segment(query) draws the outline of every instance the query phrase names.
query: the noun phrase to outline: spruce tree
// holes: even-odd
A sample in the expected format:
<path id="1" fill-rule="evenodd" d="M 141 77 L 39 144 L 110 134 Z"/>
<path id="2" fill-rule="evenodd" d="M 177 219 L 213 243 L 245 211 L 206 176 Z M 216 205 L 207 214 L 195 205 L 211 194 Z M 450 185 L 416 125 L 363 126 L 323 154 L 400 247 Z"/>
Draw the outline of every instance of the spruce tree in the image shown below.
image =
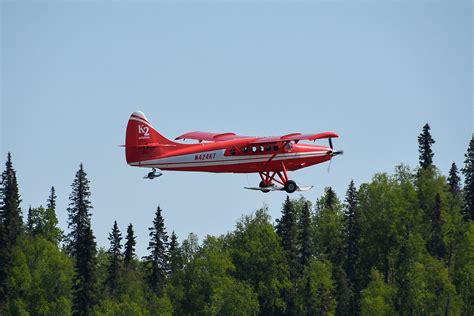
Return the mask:
<path id="1" fill-rule="evenodd" d="M 431 237 L 428 245 L 428 249 L 431 255 L 440 258 L 438 259 L 443 259 L 445 255 L 445 247 L 442 234 L 441 203 L 440 195 L 438 192 L 435 197 L 435 203 L 431 219 Z"/>
<path id="2" fill-rule="evenodd" d="M 336 315 L 350 315 L 354 314 L 352 305 L 353 299 L 353 293 L 351 289 L 345 272 L 341 265 L 335 265 L 332 272 L 335 286 L 335 290 L 334 294 L 336 301 Z"/>
<path id="3" fill-rule="evenodd" d="M 73 286 L 73 315 L 90 315 L 93 306 L 97 303 L 97 281 L 96 272 L 97 260 L 96 256 L 97 252 L 95 239 L 91 227 L 90 219 L 92 206 L 89 199 L 91 195 L 87 175 L 81 163 L 72 185 L 72 192 L 70 195 L 70 203 L 68 208 L 69 218 L 68 226 L 71 230 L 68 236 L 68 250 L 75 260 L 75 272 Z"/>
<path id="4" fill-rule="evenodd" d="M 336 206 L 336 202 L 337 198 L 336 193 L 331 187 L 327 187 L 325 190 L 324 200 L 324 204 L 323 207 L 330 210 L 334 210 Z"/>
<path id="5" fill-rule="evenodd" d="M 52 186 L 50 190 L 50 194 L 47 201 L 47 209 L 51 209 L 55 210 L 56 208 L 56 200 L 57 196 L 56 195 L 54 186 Z"/>
<path id="6" fill-rule="evenodd" d="M 358 255 L 358 251 L 357 242 L 359 235 L 359 224 L 358 222 L 359 218 L 357 209 L 358 207 L 358 203 L 357 190 L 355 186 L 353 179 L 349 185 L 346 195 L 345 204 L 345 228 L 346 232 L 345 233 L 347 249 L 346 270 L 347 276 L 352 284 L 355 282 L 356 276 L 355 268 L 356 262 Z"/>
<path id="7" fill-rule="evenodd" d="M 131 222 L 127 228 L 127 231 L 125 247 L 124 256 L 124 264 L 127 269 L 131 267 L 132 265 L 133 260 L 135 257 L 135 252 L 136 238 L 134 234 L 133 225 L 132 226 Z"/>
<path id="8" fill-rule="evenodd" d="M 470 141 L 468 149 L 465 155 L 466 159 L 464 162 L 464 167 L 462 170 L 464 177 L 464 206 L 463 211 L 465 220 L 474 220 L 474 137 L 472 137 Z"/>
<path id="9" fill-rule="evenodd" d="M 72 315 L 77 316 L 84 316 L 91 315 L 92 309 L 98 302 L 97 290 L 97 252 L 95 238 L 90 226 L 86 226 L 83 232 L 79 235 L 78 244 L 81 246 L 74 252 L 76 253 L 75 272 L 73 283 L 73 300 Z"/>
<path id="10" fill-rule="evenodd" d="M 13 167 L 10 153 L 8 153 L 7 158 L 5 171 L 1 174 L 0 199 L 0 315 L 7 314 L 7 306 L 11 292 L 9 288 L 8 278 L 11 273 L 12 265 L 12 252 L 17 240 L 23 229 L 23 223 L 20 205 L 21 201 L 16 177 L 16 173 Z"/>
<path id="11" fill-rule="evenodd" d="M 290 280 L 293 285 L 288 291 L 284 293 L 285 300 L 287 304 L 287 311 L 290 315 L 295 312 L 295 294 L 296 284 L 300 271 L 300 262 L 297 244 L 298 239 L 297 222 L 297 218 L 294 204 L 287 196 L 282 208 L 282 214 L 280 219 L 277 219 L 276 231 L 280 239 L 282 247 L 286 255 L 290 276 Z"/>
<path id="12" fill-rule="evenodd" d="M 0 217 L 4 222 L 8 245 L 11 246 L 15 245 L 17 238 L 23 231 L 23 226 L 22 215 L 20 205 L 21 201 L 17 182 L 16 173 L 13 167 L 10 152 L 7 156 L 6 168 L 2 175 L 0 194 Z"/>
<path id="13" fill-rule="evenodd" d="M 461 180 L 459 176 L 457 167 L 455 163 L 453 162 L 449 171 L 449 175 L 447 180 L 448 182 L 449 187 L 449 191 L 455 196 L 456 196 L 460 193 L 461 188 L 460 184 Z"/>
<path id="14" fill-rule="evenodd" d="M 47 200 L 47 206 L 45 214 L 45 218 L 44 237 L 57 245 L 63 240 L 64 235 L 62 230 L 58 226 L 58 219 L 56 213 L 56 200 L 57 196 L 56 195 L 54 186 L 52 186 L 50 190 L 50 194 Z"/>
<path id="15" fill-rule="evenodd" d="M 0 315 L 7 315 L 8 293 L 9 295 L 8 286 L 8 277 L 11 266 L 11 257 L 8 246 L 8 241 L 6 231 L 3 220 L 0 220 Z"/>
<path id="16" fill-rule="evenodd" d="M 69 197 L 70 201 L 68 209 L 68 227 L 71 231 L 68 235 L 68 240 L 67 249 L 73 257 L 77 256 L 76 252 L 81 246 L 79 243 L 80 234 L 83 234 L 86 228 L 90 227 L 90 210 L 93 208 L 90 201 L 90 182 L 87 178 L 87 175 L 81 162 L 80 167 L 75 176 L 74 182 L 71 186 L 72 188 L 72 192 Z"/>
<path id="17" fill-rule="evenodd" d="M 31 204 L 28 209 L 27 215 L 26 228 L 27 232 L 30 234 L 34 233 L 33 232 L 34 222 L 34 212 L 31 206 Z"/>
<path id="18" fill-rule="evenodd" d="M 356 266 L 359 254 L 358 241 L 360 232 L 359 225 L 358 202 L 358 194 L 353 180 L 352 179 L 346 192 L 345 207 L 345 235 L 347 248 L 345 266 L 345 273 L 349 282 L 349 287 L 352 291 L 352 293 L 358 293 L 357 289 Z M 357 309 L 356 304 L 357 299 L 351 296 L 350 309 L 350 313 L 354 313 Z"/>
<path id="19" fill-rule="evenodd" d="M 158 205 L 153 222 L 153 226 L 149 228 L 150 233 L 149 234 L 150 238 L 149 245 L 147 248 L 152 253 L 145 257 L 146 262 L 146 279 L 149 286 L 153 293 L 159 296 L 162 294 L 165 287 L 165 282 L 168 269 L 168 237 L 166 232 L 161 208 Z"/>
<path id="20" fill-rule="evenodd" d="M 418 136 L 419 150 L 419 163 L 421 168 L 425 169 L 433 164 L 433 158 L 434 154 L 432 151 L 431 147 L 435 142 L 430 133 L 430 127 L 428 123 L 426 123 L 423 128 L 422 133 Z"/>
<path id="21" fill-rule="evenodd" d="M 295 282 L 298 276 L 300 270 L 299 265 L 298 255 L 297 240 L 297 228 L 296 213 L 293 204 L 288 195 L 282 207 L 282 214 L 280 219 L 277 219 L 276 231 L 281 239 L 282 246 L 286 253 L 287 257 L 290 274 L 291 281 Z"/>
<path id="22" fill-rule="evenodd" d="M 111 295 L 115 296 L 117 290 L 121 267 L 122 263 L 121 244 L 122 237 L 116 221 L 114 221 L 112 231 L 109 235 L 108 239 L 110 242 L 110 247 L 108 251 L 108 259 L 109 263 L 108 270 L 108 274 L 106 282 Z"/>
<path id="23" fill-rule="evenodd" d="M 181 268 L 181 264 L 179 249 L 179 244 L 175 232 L 173 231 L 171 235 L 169 247 L 169 262 L 170 274 L 172 275 Z"/>
<path id="24" fill-rule="evenodd" d="M 303 207 L 299 224 L 299 234 L 300 256 L 300 271 L 303 272 L 304 268 L 308 263 L 311 257 L 311 247 L 312 243 L 311 236 L 311 220 L 309 203 L 307 201 Z"/>

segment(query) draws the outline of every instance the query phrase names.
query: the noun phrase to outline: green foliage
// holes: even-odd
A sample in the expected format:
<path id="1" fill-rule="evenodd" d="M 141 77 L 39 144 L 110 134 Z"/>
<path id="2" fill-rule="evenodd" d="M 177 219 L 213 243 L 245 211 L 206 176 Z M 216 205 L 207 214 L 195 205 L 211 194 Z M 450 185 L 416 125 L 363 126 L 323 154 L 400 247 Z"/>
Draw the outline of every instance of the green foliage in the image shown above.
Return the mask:
<path id="1" fill-rule="evenodd" d="M 283 295 L 291 286 L 288 269 L 284 252 L 280 244 L 279 238 L 270 222 L 270 218 L 266 209 L 258 209 L 253 216 L 245 216 L 238 223 L 230 242 L 231 246 L 231 256 L 236 269 L 235 274 L 236 278 L 246 282 L 252 286 L 258 297 L 260 306 L 260 313 L 266 315 L 280 313 L 286 311 L 286 305 Z"/>
<path id="2" fill-rule="evenodd" d="M 72 260 L 58 249 L 57 245 L 41 236 L 32 237 L 24 236 L 19 239 L 17 245 L 13 251 L 13 267 L 9 281 L 12 288 L 10 306 L 10 313 L 13 314 L 52 315 L 65 315 L 70 314 L 72 303 L 70 299 L 73 273 L 73 265 Z"/>
<path id="3" fill-rule="evenodd" d="M 317 207 L 315 216 L 313 220 L 313 237 L 315 253 L 318 257 L 326 259 L 339 264 L 343 262 L 344 237 L 343 232 L 344 222 L 344 218 L 342 210 L 342 205 L 335 193 L 330 187 L 325 189 L 325 195 L 320 198 L 316 203 Z"/>
<path id="4" fill-rule="evenodd" d="M 232 278 L 230 274 L 235 271 L 235 267 L 227 250 L 224 249 L 224 242 L 222 238 L 218 239 L 209 235 L 204 241 L 202 246 L 187 265 L 185 271 L 184 280 L 185 288 L 183 309 L 185 314 L 205 314 L 205 307 L 211 305 L 211 299 L 217 289 L 226 283 L 231 281 Z"/>
<path id="5" fill-rule="evenodd" d="M 334 283 L 332 279 L 331 272 L 332 268 L 331 263 L 325 260 L 317 259 L 312 259 L 304 269 L 302 277 L 298 281 L 297 313 L 301 315 L 334 315 L 336 308 L 336 302 L 332 294 L 334 290 Z"/>
<path id="6" fill-rule="evenodd" d="M 206 314 L 211 315 L 240 315 L 244 316 L 249 315 L 258 315 L 259 311 L 259 304 L 257 296 L 250 285 L 247 284 L 234 279 L 229 279 L 225 282 L 222 282 L 215 290 L 211 298 L 211 302 L 209 308 L 206 308 Z"/>
<path id="7" fill-rule="evenodd" d="M 395 315 L 397 314 L 394 307 L 394 302 L 396 298 L 396 288 L 393 286 L 387 284 L 383 281 L 383 277 L 381 273 L 374 269 L 371 274 L 371 282 L 369 283 L 367 288 L 362 291 L 361 308 L 361 315 L 365 316 L 378 315 L 382 316 Z"/>
<path id="8" fill-rule="evenodd" d="M 431 255 L 440 258 L 444 258 L 446 250 L 445 251 L 445 246 L 442 234 L 441 202 L 440 195 L 436 193 L 435 199 L 435 203 L 432 214 L 431 219 L 431 235 L 430 239 L 428 243 L 428 249 Z"/>
<path id="9" fill-rule="evenodd" d="M 466 230 L 459 243 L 459 246 L 455 252 L 456 263 L 454 267 L 453 280 L 462 302 L 462 315 L 474 315 L 474 224 L 472 221 L 467 224 Z"/>
<path id="10" fill-rule="evenodd" d="M 63 237 L 63 232 L 58 226 L 58 220 L 54 208 L 48 208 L 46 209 L 41 206 L 36 208 L 29 208 L 28 214 L 27 227 L 28 232 L 33 235 L 39 235 L 52 242 L 56 244 L 59 244 Z"/>
<path id="11" fill-rule="evenodd" d="M 312 225 L 311 220 L 310 207 L 310 203 L 306 202 L 308 203 L 304 203 L 301 214 L 298 224 L 299 231 L 298 240 L 300 252 L 300 266 L 301 272 L 304 268 L 308 263 L 311 257 L 312 253 L 312 244 L 311 227 Z"/>

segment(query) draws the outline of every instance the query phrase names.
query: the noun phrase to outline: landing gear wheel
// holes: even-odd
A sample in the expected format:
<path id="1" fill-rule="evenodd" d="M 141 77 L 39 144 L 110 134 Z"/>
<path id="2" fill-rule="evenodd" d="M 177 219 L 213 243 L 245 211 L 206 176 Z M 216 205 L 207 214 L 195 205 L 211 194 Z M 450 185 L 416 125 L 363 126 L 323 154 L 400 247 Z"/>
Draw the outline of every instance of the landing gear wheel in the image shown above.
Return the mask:
<path id="1" fill-rule="evenodd" d="M 296 191 L 297 187 L 296 182 L 292 180 L 289 180 L 285 182 L 284 188 L 287 193 L 292 193 Z"/>
<path id="2" fill-rule="evenodd" d="M 269 186 L 265 185 L 264 181 L 261 181 L 259 185 L 260 188 L 263 188 L 260 190 L 264 193 L 268 193 L 271 191 L 268 189 L 262 189 L 267 187 Z"/>

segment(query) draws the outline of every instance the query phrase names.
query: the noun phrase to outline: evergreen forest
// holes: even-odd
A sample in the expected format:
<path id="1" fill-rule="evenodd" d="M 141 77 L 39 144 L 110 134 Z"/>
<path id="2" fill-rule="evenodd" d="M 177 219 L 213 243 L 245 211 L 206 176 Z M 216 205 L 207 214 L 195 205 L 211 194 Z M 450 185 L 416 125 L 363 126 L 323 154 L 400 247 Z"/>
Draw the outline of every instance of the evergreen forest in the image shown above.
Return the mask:
<path id="1" fill-rule="evenodd" d="M 393 173 L 376 173 L 368 183 L 349 182 L 344 196 L 338 196 L 332 187 L 325 188 L 323 195 L 312 201 L 300 196 L 283 196 L 280 217 L 273 220 L 265 207 L 243 216 L 236 222 L 234 230 L 220 236 L 206 236 L 201 242 L 193 232 L 187 236 L 177 236 L 166 224 L 162 209 L 157 205 L 154 217 L 149 219 L 149 237 L 146 257 L 138 257 L 135 251 L 136 239 L 133 224 L 110 222 L 109 245 L 97 246 L 91 221 L 94 212 L 89 181 L 85 166 L 80 165 L 72 180 L 69 199 L 67 230 L 62 230 L 58 224 L 55 187 L 51 187 L 49 196 L 45 196 L 45 206 L 26 207 L 21 198 L 21 183 L 17 182 L 14 158 L 9 152 L 1 175 L 0 196 L 0 315 L 308 315 L 474 315 L 474 137 L 468 143 L 462 167 L 453 163 L 447 175 L 443 175 L 433 161 L 433 140 L 427 123 L 418 137 L 419 166 L 396 165 Z"/>

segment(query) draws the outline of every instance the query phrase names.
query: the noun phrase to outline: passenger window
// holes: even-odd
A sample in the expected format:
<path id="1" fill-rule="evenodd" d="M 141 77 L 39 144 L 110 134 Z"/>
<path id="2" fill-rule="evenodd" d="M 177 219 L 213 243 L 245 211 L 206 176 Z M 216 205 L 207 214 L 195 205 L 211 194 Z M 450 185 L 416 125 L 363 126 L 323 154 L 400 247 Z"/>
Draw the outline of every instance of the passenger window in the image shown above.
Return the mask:
<path id="1" fill-rule="evenodd" d="M 267 151 L 271 151 L 271 146 L 266 146 L 265 150 Z"/>
<path id="2" fill-rule="evenodd" d="M 237 154 L 236 153 L 236 152 L 235 148 L 231 148 L 230 150 L 230 154 L 233 155 Z"/>
<path id="3" fill-rule="evenodd" d="M 273 150 L 276 151 L 280 150 L 279 149 L 279 147 L 275 145 L 274 147 L 273 145 Z"/>
<path id="4" fill-rule="evenodd" d="M 255 146 L 252 147 L 252 152 L 255 153 L 257 152 L 257 147 Z"/>
<path id="5" fill-rule="evenodd" d="M 243 152 L 248 152 L 248 147 L 244 147 L 243 150 Z"/>
<path id="6" fill-rule="evenodd" d="M 260 151 L 263 152 L 264 150 L 264 146 L 260 146 Z"/>

